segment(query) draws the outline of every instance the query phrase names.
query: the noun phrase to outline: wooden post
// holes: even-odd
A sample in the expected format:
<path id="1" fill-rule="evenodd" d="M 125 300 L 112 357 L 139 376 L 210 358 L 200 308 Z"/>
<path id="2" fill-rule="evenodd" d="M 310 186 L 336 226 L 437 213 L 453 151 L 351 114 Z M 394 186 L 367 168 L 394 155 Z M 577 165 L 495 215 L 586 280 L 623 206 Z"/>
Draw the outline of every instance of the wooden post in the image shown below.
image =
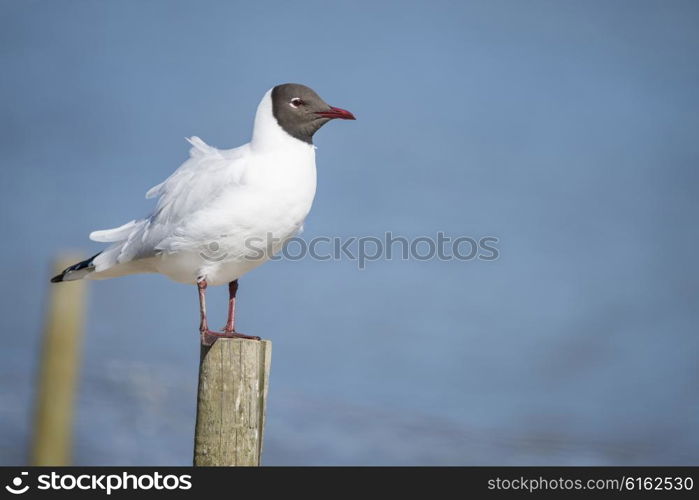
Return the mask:
<path id="1" fill-rule="evenodd" d="M 82 280 L 50 286 L 49 303 L 43 340 L 38 386 L 32 453 L 32 464 L 39 466 L 58 466 L 71 465 L 73 408 L 78 370 L 80 364 L 85 304 L 85 284 Z M 62 270 L 80 260 L 80 256 L 64 256 L 56 260 L 54 274 L 59 274 Z"/>
<path id="2" fill-rule="evenodd" d="M 211 347 L 202 346 L 201 351 L 194 450 L 194 466 L 259 466 L 261 461 L 266 405 L 271 358 L 271 342 L 266 340 L 229 339 L 223 338 L 215 341 Z"/>

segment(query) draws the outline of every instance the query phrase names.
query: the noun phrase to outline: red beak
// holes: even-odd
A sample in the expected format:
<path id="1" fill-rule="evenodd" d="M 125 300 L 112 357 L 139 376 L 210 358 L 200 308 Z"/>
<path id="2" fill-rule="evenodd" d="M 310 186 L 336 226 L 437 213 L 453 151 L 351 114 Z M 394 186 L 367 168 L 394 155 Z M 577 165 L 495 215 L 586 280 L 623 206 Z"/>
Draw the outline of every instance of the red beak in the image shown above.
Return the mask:
<path id="1" fill-rule="evenodd" d="M 333 119 L 337 118 L 342 119 L 354 120 L 356 119 L 351 112 L 341 108 L 330 106 L 330 110 L 327 111 L 315 112 L 317 115 L 328 118 Z"/>

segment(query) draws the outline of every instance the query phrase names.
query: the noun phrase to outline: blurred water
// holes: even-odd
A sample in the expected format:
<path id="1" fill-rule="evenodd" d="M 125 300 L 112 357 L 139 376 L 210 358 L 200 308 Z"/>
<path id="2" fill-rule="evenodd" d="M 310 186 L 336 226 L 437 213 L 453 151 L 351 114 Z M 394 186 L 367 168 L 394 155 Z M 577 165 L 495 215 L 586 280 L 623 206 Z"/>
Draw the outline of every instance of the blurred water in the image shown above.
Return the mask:
<path id="1" fill-rule="evenodd" d="M 248 140 L 255 106 L 266 89 L 285 80 L 307 83 L 331 103 L 354 111 L 358 122 L 330 124 L 318 134 L 319 191 L 304 236 L 403 235 L 494 235 L 501 239 L 499 261 L 378 261 L 359 272 L 355 262 L 271 262 L 241 280 L 239 316 L 241 330 L 273 339 L 274 355 L 265 461 L 271 464 L 696 464 L 699 460 L 699 378 L 696 366 L 699 274 L 695 259 L 697 198 L 699 9 L 695 2 L 359 2 L 331 5 L 321 2 L 81 2 L 0 1 L 0 142 L 2 146 L 1 220 L 5 242 L 0 248 L 5 286 L 0 308 L 4 336 L 0 359 L 0 464 L 25 462 L 33 389 L 50 260 L 61 249 L 99 250 L 86 234 L 147 214 L 153 203 L 142 198 L 146 190 L 166 177 L 187 155 L 183 136 L 198 135 L 218 147 L 234 147 Z M 198 351 L 196 291 L 155 275 L 91 283 L 86 349 L 76 427 L 76 462 L 88 464 L 188 464 L 191 458 Z M 224 322 L 225 290 L 211 289 L 214 312 Z"/>

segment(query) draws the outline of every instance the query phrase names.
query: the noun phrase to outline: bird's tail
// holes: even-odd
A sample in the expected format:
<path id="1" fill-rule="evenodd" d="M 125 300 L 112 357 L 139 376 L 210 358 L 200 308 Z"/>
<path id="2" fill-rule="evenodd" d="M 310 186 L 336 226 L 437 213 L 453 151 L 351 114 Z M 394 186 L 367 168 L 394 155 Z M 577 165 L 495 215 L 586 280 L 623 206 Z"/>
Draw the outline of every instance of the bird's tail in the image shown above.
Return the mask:
<path id="1" fill-rule="evenodd" d="M 95 267 L 93 262 L 96 257 L 103 252 L 100 252 L 87 259 L 77 263 L 67 268 L 60 274 L 54 277 L 50 281 L 53 283 L 68 281 L 78 280 L 83 278 L 94 271 Z"/>

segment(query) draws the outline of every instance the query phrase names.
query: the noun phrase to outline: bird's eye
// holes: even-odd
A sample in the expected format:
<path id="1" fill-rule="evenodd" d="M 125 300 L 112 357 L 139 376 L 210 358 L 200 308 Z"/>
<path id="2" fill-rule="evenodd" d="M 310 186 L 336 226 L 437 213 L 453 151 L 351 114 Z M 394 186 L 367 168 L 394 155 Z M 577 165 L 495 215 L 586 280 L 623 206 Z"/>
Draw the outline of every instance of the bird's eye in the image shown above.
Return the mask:
<path id="1" fill-rule="evenodd" d="M 291 98 L 290 104 L 292 107 L 297 108 L 305 104 L 303 100 L 300 98 L 293 98 L 292 100 Z"/>

